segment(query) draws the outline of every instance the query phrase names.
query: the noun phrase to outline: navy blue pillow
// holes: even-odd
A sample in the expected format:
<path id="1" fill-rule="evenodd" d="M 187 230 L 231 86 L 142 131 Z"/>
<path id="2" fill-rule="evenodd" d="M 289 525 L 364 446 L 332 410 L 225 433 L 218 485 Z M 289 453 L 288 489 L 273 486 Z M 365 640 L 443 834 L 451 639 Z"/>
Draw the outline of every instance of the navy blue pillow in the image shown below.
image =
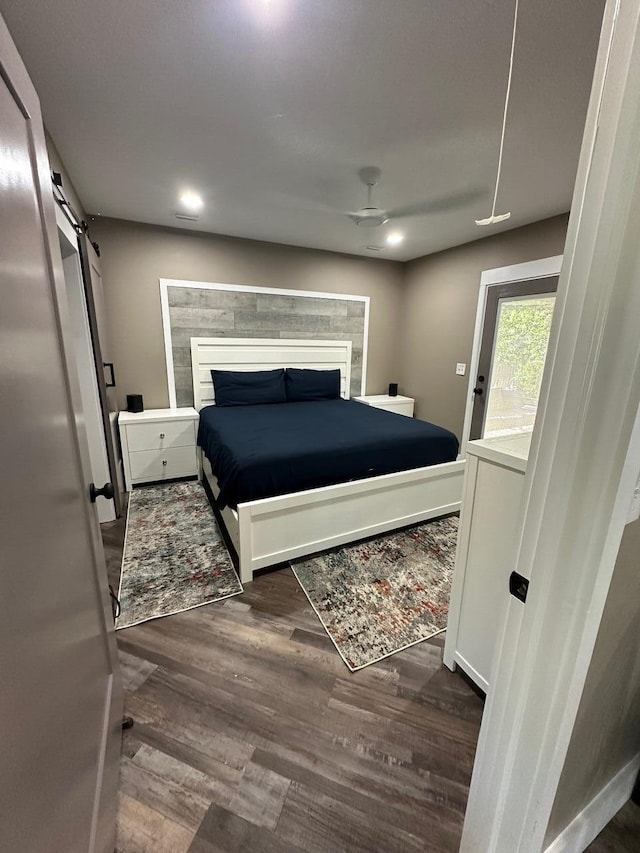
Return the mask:
<path id="1" fill-rule="evenodd" d="M 216 406 L 240 406 L 286 402 L 285 377 L 285 372 L 283 368 L 265 371 L 241 371 L 211 370 L 214 389 Z"/>
<path id="2" fill-rule="evenodd" d="M 286 385 L 286 397 L 288 402 L 307 401 L 339 398 L 341 381 L 340 369 L 322 370 L 287 368 L 285 381 Z"/>

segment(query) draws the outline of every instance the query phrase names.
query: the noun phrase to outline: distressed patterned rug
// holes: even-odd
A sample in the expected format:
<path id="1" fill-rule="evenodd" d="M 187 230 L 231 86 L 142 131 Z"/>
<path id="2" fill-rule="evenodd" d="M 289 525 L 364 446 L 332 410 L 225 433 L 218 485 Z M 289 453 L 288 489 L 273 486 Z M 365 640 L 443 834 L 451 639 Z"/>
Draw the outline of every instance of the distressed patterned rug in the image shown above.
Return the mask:
<path id="1" fill-rule="evenodd" d="M 342 547 L 291 563 L 295 576 L 343 660 L 351 671 L 355 671 L 435 635 L 446 629 L 458 527 L 458 517 L 449 517 L 380 536 L 374 539 Z"/>
<path id="2" fill-rule="evenodd" d="M 122 629 L 148 620 L 181 612 L 236 595 L 243 591 L 217 526 L 216 521 L 202 486 L 196 482 L 179 482 L 135 489 L 130 493 L 126 535 L 119 590 L 121 613 L 116 623 L 116 629 Z"/>

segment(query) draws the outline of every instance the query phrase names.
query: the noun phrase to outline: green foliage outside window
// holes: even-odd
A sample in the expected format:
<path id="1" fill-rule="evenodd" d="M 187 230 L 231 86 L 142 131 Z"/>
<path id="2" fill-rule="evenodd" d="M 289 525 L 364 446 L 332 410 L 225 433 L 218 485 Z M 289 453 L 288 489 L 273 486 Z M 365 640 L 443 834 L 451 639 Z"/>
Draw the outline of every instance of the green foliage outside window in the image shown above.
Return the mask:
<path id="1" fill-rule="evenodd" d="M 537 398 L 539 391 L 546 355 L 555 299 L 551 297 L 538 299 L 507 302 L 502 304 L 495 350 L 495 363 L 500 366 L 500 375 L 508 375 L 511 386 L 521 391 L 526 395 Z"/>

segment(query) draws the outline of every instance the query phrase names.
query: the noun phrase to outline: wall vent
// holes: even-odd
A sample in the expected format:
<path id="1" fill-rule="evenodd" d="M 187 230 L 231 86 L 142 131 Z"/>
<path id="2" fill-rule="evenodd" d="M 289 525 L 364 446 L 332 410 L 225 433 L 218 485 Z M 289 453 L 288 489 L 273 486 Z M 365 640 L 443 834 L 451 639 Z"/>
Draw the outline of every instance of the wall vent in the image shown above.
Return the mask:
<path id="1" fill-rule="evenodd" d="M 384 247 L 383 246 L 375 245 L 368 245 L 367 244 L 366 249 L 370 251 L 382 251 Z"/>
<path id="2" fill-rule="evenodd" d="M 199 218 L 197 215 L 193 215 L 176 212 L 175 216 L 177 219 L 195 222 L 199 220 Z"/>

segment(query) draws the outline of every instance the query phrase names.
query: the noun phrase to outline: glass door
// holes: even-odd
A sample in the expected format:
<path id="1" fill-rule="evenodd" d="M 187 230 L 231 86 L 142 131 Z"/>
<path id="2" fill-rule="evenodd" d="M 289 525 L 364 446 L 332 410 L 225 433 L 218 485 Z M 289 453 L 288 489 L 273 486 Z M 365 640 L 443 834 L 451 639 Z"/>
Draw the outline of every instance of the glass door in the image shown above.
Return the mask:
<path id="1" fill-rule="evenodd" d="M 478 371 L 476 382 L 470 439 L 504 436 L 533 430 L 548 345 L 558 279 L 554 277 L 492 286 L 488 290 Z"/>

